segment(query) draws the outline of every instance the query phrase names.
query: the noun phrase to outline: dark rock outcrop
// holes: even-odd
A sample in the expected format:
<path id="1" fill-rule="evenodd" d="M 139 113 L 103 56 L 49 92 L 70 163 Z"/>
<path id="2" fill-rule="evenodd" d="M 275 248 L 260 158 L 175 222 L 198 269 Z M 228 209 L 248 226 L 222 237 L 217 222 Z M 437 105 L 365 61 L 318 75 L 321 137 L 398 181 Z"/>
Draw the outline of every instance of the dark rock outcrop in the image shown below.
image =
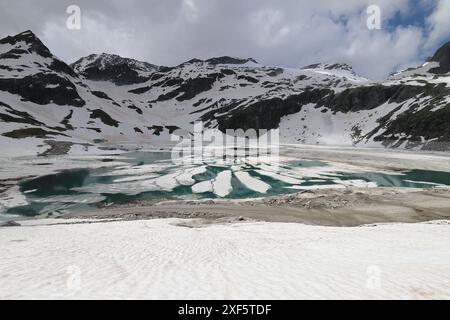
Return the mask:
<path id="1" fill-rule="evenodd" d="M 26 128 L 22 129 L 19 129 L 4 133 L 2 135 L 6 137 L 18 139 L 22 139 L 31 137 L 38 138 L 49 138 L 53 136 L 62 135 L 64 135 L 58 132 L 45 130 L 41 128 Z"/>
<path id="2" fill-rule="evenodd" d="M 431 69 L 430 72 L 437 74 L 445 74 L 449 72 L 450 72 L 450 42 L 448 42 L 442 46 L 435 54 L 435 55 L 428 60 L 431 62 L 439 62 L 441 66 Z"/>
<path id="3" fill-rule="evenodd" d="M 53 103 L 57 105 L 66 105 L 78 107 L 81 107 L 85 105 L 85 101 L 81 99 L 74 84 L 66 78 L 52 73 L 39 73 L 21 78 L 14 78 L 8 79 L 0 78 L 0 90 L 21 96 L 23 100 L 42 105 Z"/>
<path id="4" fill-rule="evenodd" d="M 178 101 L 183 101 L 192 99 L 199 94 L 203 92 L 209 91 L 213 86 L 217 78 L 218 77 L 198 77 L 200 78 L 189 79 L 185 81 L 176 89 L 168 93 L 161 95 L 157 98 L 156 102 L 161 101 L 165 101 L 170 100 L 174 98 Z"/>
<path id="5" fill-rule="evenodd" d="M 32 31 L 28 30 L 28 31 L 23 32 L 14 36 L 9 36 L 5 38 L 0 40 L 0 44 L 9 44 L 14 45 L 19 42 L 23 42 L 27 44 L 29 48 L 28 51 L 18 51 L 14 49 L 10 51 L 12 55 L 13 54 L 34 53 L 45 58 L 50 58 L 53 56 L 49 50 Z"/>
<path id="6" fill-rule="evenodd" d="M 83 76 L 90 80 L 99 81 L 111 81 L 118 85 L 125 85 L 145 82 L 149 79 L 141 76 L 134 70 L 124 64 L 112 67 L 108 67 L 104 69 L 99 69 L 95 67 L 86 68 L 82 73 Z"/>
<path id="7" fill-rule="evenodd" d="M 120 122 L 114 119 L 108 114 L 104 111 L 100 109 L 95 109 L 97 110 L 92 110 L 91 113 L 90 118 L 93 119 L 99 119 L 105 124 L 109 126 L 118 127 Z"/>
<path id="8" fill-rule="evenodd" d="M 316 103 L 326 96 L 330 95 L 333 91 L 326 89 L 316 89 L 312 90 L 307 90 L 297 95 L 292 95 L 285 99 L 277 98 L 259 101 L 249 105 L 239 106 L 240 102 L 236 102 L 205 114 L 202 119 L 210 123 L 213 120 L 217 120 L 219 129 L 224 132 L 228 129 L 257 129 L 275 129 L 279 126 L 281 118 L 287 115 L 296 113 L 300 111 L 304 105 L 311 103 Z M 216 114 L 223 114 L 222 116 L 216 117 Z M 233 110 L 233 112 L 228 111 Z"/>
<path id="9" fill-rule="evenodd" d="M 221 57 L 217 57 L 206 60 L 205 62 L 215 65 L 220 64 L 244 64 L 249 62 L 256 63 L 258 62 L 252 58 L 243 59 L 239 58 L 235 58 L 227 56 L 223 56 Z"/>
<path id="10" fill-rule="evenodd" d="M 125 85 L 141 83 L 145 82 L 150 79 L 150 76 L 144 76 L 142 73 L 155 72 L 159 69 L 155 66 L 145 62 L 141 62 L 133 59 L 125 58 L 115 55 L 106 54 L 96 55 L 95 54 L 83 58 L 70 65 L 75 71 L 90 80 L 97 81 L 111 81 L 118 85 Z"/>

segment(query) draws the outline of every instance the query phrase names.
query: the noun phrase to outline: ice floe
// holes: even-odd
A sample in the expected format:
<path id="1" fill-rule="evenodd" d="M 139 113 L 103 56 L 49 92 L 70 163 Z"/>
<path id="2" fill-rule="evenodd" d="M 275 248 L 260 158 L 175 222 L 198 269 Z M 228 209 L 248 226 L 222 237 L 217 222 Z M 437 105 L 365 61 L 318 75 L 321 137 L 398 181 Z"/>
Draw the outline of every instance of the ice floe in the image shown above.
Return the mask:
<path id="1" fill-rule="evenodd" d="M 194 185 L 196 181 L 192 178 L 195 176 L 207 172 L 207 167 L 205 166 L 201 166 L 194 168 L 188 169 L 176 176 L 176 181 L 177 179 L 178 183 L 184 186 L 189 186 Z"/>
<path id="2" fill-rule="evenodd" d="M 270 185 L 256 178 L 251 176 L 248 172 L 242 171 L 237 171 L 235 172 L 234 173 L 235 177 L 247 188 L 256 192 L 261 193 L 266 193 L 271 187 Z"/>
<path id="3" fill-rule="evenodd" d="M 261 175 L 267 176 L 272 178 L 286 183 L 295 185 L 296 184 L 301 184 L 305 181 L 291 177 L 276 173 L 277 172 L 271 172 L 263 170 L 255 170 L 255 172 Z"/>
<path id="4" fill-rule="evenodd" d="M 233 190 L 231 182 L 232 176 L 232 170 L 226 170 L 221 172 L 217 175 L 215 179 L 200 182 L 193 185 L 191 189 L 193 193 L 199 194 L 200 193 L 205 193 L 210 192 L 214 193 L 217 197 L 227 197 Z"/>
<path id="5" fill-rule="evenodd" d="M 133 166 L 129 166 L 120 168 L 103 173 L 96 174 L 96 176 L 125 176 L 130 175 L 130 176 L 146 174 L 151 173 L 155 173 L 160 172 L 172 167 L 172 165 L 162 164 L 151 164 L 149 165 Z"/>
<path id="6" fill-rule="evenodd" d="M 18 186 L 12 186 L 7 189 L 4 192 L 0 193 L 0 207 L 6 208 L 10 208 L 27 205 L 29 203 L 28 202 L 24 194 L 20 191 L 20 187 Z"/>
<path id="7" fill-rule="evenodd" d="M 144 180 L 149 180 L 155 178 L 156 178 L 160 175 L 156 174 L 149 174 L 145 175 L 140 175 L 124 177 L 115 179 L 113 183 L 130 182 Z"/>
<path id="8" fill-rule="evenodd" d="M 201 193 L 212 192 L 213 190 L 213 186 L 212 181 L 208 181 L 210 180 L 206 181 L 200 182 L 196 184 L 191 188 L 194 193 Z"/>
<path id="9" fill-rule="evenodd" d="M 430 185 L 435 186 L 445 186 L 445 185 L 437 183 L 428 182 L 424 181 L 405 180 L 403 180 L 404 182 L 416 184 Z"/>
<path id="10" fill-rule="evenodd" d="M 218 174 L 216 179 L 212 182 L 213 191 L 217 196 L 221 197 L 225 197 L 229 195 L 233 189 L 231 184 L 232 172 L 229 170 L 222 172 Z"/>

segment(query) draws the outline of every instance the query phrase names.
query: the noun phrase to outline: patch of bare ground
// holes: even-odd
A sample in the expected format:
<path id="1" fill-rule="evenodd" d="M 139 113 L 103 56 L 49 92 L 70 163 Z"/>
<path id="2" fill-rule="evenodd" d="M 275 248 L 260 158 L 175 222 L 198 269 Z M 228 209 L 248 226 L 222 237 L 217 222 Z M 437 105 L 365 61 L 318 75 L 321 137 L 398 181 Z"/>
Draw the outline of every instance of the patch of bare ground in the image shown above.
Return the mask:
<path id="1" fill-rule="evenodd" d="M 380 223 L 411 223 L 450 219 L 450 189 L 429 189 L 375 188 L 371 189 L 353 188 L 342 190 L 324 190 L 306 191 L 294 194 L 278 196 L 262 199 L 237 202 L 233 201 L 214 200 L 204 201 L 170 201 L 157 203 L 142 201 L 125 205 L 117 205 L 81 214 L 71 214 L 62 217 L 66 219 L 105 219 L 138 220 L 170 218 L 195 219 L 202 222 L 188 225 L 193 226 L 215 223 L 230 223 L 250 221 L 284 222 L 328 226 L 356 226 Z"/>

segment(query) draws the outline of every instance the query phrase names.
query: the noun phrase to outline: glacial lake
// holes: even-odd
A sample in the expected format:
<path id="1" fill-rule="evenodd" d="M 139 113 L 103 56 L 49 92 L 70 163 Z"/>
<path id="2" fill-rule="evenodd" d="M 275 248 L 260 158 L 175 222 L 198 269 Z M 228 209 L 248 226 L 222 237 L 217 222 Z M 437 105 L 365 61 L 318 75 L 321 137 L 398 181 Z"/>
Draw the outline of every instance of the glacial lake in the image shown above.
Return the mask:
<path id="1" fill-rule="evenodd" d="M 89 167 L 65 170 L 20 182 L 19 191 L 26 198 L 26 203 L 8 208 L 2 214 L 3 218 L 15 215 L 25 216 L 56 215 L 81 210 L 85 210 L 108 204 L 123 204 L 139 200 L 190 200 L 213 199 L 247 199 L 294 193 L 304 190 L 320 188 L 345 188 L 349 186 L 374 188 L 379 187 L 427 188 L 443 186 L 450 186 L 450 173 L 444 172 L 416 170 L 410 171 L 382 172 L 373 171 L 349 165 L 308 160 L 298 160 L 288 159 L 277 165 L 269 161 L 257 161 L 251 158 L 235 163 L 219 161 L 208 161 L 204 163 L 175 164 L 170 159 L 170 153 L 160 152 L 136 152 L 123 154 L 119 158 L 100 157 L 94 161 L 109 165 L 105 167 L 98 166 L 94 168 Z"/>

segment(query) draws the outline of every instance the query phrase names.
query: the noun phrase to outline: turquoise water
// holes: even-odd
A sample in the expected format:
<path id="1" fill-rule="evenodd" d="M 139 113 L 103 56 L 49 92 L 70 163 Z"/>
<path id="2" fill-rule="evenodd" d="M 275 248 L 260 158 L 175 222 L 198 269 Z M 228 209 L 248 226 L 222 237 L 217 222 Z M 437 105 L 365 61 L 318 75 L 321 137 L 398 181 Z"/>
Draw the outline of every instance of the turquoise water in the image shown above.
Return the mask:
<path id="1" fill-rule="evenodd" d="M 77 210 L 83 210 L 110 203 L 122 204 L 138 200 L 167 199 L 194 199 L 219 198 L 213 191 L 207 191 L 203 193 L 193 193 L 190 185 L 178 185 L 168 190 L 146 190 L 139 181 L 127 185 L 114 180 L 126 177 L 139 177 L 143 174 L 111 174 L 115 170 L 123 168 L 123 163 L 120 167 L 113 167 L 94 169 L 85 169 L 67 170 L 54 174 L 40 177 L 26 181 L 20 184 L 20 191 L 26 195 L 28 205 L 8 209 L 7 213 L 26 216 L 31 216 L 62 213 Z M 404 172 L 400 174 L 388 174 L 373 172 L 321 172 L 328 164 L 317 161 L 305 160 L 298 160 L 285 163 L 279 172 L 291 174 L 302 170 L 301 183 L 295 186 L 299 188 L 313 186 L 342 184 L 349 181 L 373 182 L 382 187 L 428 188 L 438 185 L 445 185 L 450 186 L 450 173 L 444 172 L 415 170 Z M 223 198 L 230 199 L 242 199 L 293 193 L 298 192 L 298 189 L 292 189 L 293 185 L 279 179 L 256 172 L 256 170 L 261 169 L 258 165 L 245 163 L 241 168 L 251 176 L 269 185 L 270 189 L 265 193 L 256 192 L 250 188 L 233 175 L 231 179 L 232 190 Z M 155 165 L 156 169 L 150 173 L 158 177 L 167 175 L 177 170 L 186 170 L 181 166 L 171 166 L 169 161 L 170 153 L 137 152 L 124 155 L 129 159 L 123 160 L 133 169 L 145 168 L 146 165 Z M 191 176 L 195 183 L 214 180 L 220 172 L 231 170 L 232 166 L 213 164 L 205 165 L 204 172 Z M 139 186 L 137 193 L 133 194 L 107 189 L 112 186 L 125 186 L 124 190 Z M 82 197 L 86 195 L 93 197 L 87 204 L 73 198 Z M 307 176 L 310 171 L 312 176 Z M 94 188 L 84 189 L 90 186 Z"/>

